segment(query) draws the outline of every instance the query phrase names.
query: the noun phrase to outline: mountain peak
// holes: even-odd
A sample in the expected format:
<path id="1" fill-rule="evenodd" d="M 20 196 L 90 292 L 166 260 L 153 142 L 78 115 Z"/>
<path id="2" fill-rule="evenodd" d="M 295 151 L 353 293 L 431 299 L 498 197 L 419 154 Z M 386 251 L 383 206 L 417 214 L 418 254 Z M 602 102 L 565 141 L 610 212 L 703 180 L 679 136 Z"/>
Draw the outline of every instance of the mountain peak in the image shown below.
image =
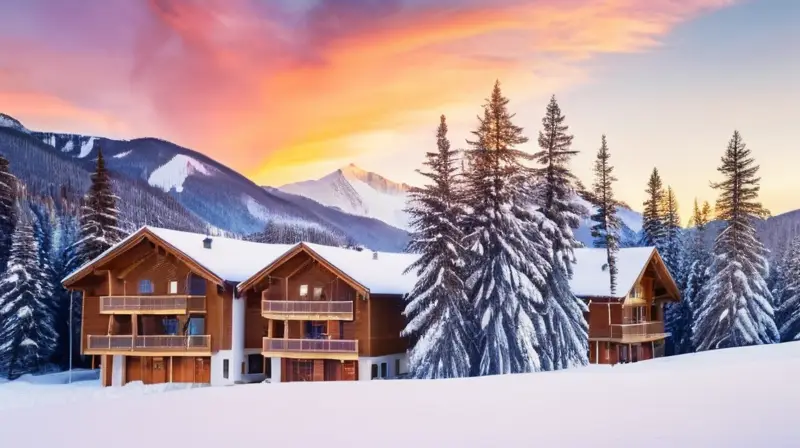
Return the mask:
<path id="1" fill-rule="evenodd" d="M 27 133 L 31 133 L 28 129 L 24 127 L 20 121 L 6 114 L 0 113 L 0 127 L 5 127 L 15 129 Z"/>
<path id="2" fill-rule="evenodd" d="M 342 174 L 347 180 L 355 180 L 363 182 L 379 191 L 390 193 L 406 193 L 411 187 L 404 183 L 398 183 L 390 180 L 378 174 L 364 170 L 353 163 L 351 163 L 346 166 L 339 169 L 338 172 Z"/>

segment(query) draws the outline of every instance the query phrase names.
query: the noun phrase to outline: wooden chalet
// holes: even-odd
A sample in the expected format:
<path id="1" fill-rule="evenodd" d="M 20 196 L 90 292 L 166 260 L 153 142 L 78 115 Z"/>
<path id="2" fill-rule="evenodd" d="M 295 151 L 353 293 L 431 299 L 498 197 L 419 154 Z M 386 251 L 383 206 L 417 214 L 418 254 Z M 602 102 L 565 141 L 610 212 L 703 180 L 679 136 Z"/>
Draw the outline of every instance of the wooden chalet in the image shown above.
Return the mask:
<path id="1" fill-rule="evenodd" d="M 403 296 L 414 286 L 416 275 L 403 273 L 418 255 L 360 251 L 303 243 L 288 245 L 263 244 L 150 227 L 143 227 L 63 280 L 66 288 L 83 293 L 81 352 L 100 361 L 102 385 L 121 385 L 134 381 L 149 383 L 186 382 L 220 385 L 267 380 L 274 382 L 390 379 L 406 372 L 408 341 L 399 335 L 405 325 Z M 664 355 L 663 303 L 679 300 L 678 290 L 654 248 L 621 249 L 619 252 L 618 288 L 611 294 L 603 249 L 579 249 L 571 289 L 588 304 L 591 363 L 631 362 Z"/>
<path id="2" fill-rule="evenodd" d="M 663 356 L 665 340 L 671 335 L 664 330 L 664 304 L 681 300 L 679 290 L 656 249 L 648 247 L 620 249 L 617 258 L 618 273 L 615 291 L 611 292 L 605 249 L 576 249 L 575 274 L 570 284 L 574 294 L 585 301 L 589 307 L 586 316 L 589 327 L 589 362 L 595 364 L 609 364 L 635 362 Z"/>

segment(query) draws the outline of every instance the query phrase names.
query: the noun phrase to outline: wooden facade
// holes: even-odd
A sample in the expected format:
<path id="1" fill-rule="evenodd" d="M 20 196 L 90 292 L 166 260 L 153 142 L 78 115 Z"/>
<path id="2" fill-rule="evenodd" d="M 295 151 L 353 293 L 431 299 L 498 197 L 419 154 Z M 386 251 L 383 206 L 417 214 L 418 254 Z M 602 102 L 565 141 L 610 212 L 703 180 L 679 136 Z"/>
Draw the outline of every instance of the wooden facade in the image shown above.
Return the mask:
<path id="1" fill-rule="evenodd" d="M 257 276 L 240 286 L 240 293 L 248 299 L 248 309 L 255 309 L 255 301 L 261 304 L 261 323 L 256 323 L 255 311 L 248 311 L 248 349 L 255 343 L 257 330 L 262 332 L 261 346 L 264 357 L 281 359 L 281 381 L 358 380 L 358 359 L 364 357 L 378 357 L 406 352 L 409 342 L 399 334 L 405 326 L 402 297 L 397 295 L 370 295 L 369 291 L 306 247 L 301 245 L 264 269 Z"/>
<path id="2" fill-rule="evenodd" d="M 586 316 L 589 327 L 589 362 L 593 364 L 611 364 L 635 362 L 664 356 L 664 346 L 666 338 L 670 336 L 665 330 L 664 321 L 664 305 L 669 302 L 675 302 L 680 299 L 677 287 L 667 271 L 658 253 L 654 252 L 626 297 L 620 298 L 583 298 L 589 307 Z"/>
<path id="3" fill-rule="evenodd" d="M 174 249 L 170 245 L 146 231 L 115 248 L 106 256 L 71 276 L 65 283 L 66 288 L 83 292 L 81 335 L 81 350 L 84 355 L 98 356 L 102 369 L 102 384 L 111 385 L 113 375 L 121 375 L 123 384 L 133 381 L 142 381 L 146 384 L 169 382 L 210 382 L 211 353 L 231 348 L 230 320 L 232 289 Z"/>

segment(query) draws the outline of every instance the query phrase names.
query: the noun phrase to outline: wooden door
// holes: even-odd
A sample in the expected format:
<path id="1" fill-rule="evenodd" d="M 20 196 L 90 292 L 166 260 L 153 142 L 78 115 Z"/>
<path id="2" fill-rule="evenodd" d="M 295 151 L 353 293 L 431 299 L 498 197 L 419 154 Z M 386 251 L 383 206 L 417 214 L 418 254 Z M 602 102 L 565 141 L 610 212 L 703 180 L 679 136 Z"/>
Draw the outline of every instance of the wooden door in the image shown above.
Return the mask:
<path id="1" fill-rule="evenodd" d="M 195 359 L 194 383 L 210 383 L 210 358 L 205 358 L 199 357 Z"/>
<path id="2" fill-rule="evenodd" d="M 142 381 L 142 366 L 140 357 L 128 356 L 125 363 L 126 367 L 126 372 L 125 376 L 126 382 Z"/>
<path id="3" fill-rule="evenodd" d="M 165 359 L 161 357 L 157 357 L 152 359 L 152 372 L 151 377 L 152 384 L 159 384 L 167 382 L 167 363 Z"/>

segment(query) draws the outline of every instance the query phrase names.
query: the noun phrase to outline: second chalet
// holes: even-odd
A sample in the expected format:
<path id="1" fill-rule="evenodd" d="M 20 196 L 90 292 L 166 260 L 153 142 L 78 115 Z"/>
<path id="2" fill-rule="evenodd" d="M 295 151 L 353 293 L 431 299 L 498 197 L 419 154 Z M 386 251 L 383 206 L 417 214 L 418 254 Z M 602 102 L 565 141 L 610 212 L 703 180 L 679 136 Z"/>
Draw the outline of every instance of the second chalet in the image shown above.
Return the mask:
<path id="1" fill-rule="evenodd" d="M 405 325 L 403 297 L 414 287 L 416 275 L 403 273 L 418 255 L 360 251 L 303 243 L 291 245 L 264 244 L 144 226 L 63 280 L 65 287 L 82 293 L 81 353 L 100 360 L 102 384 L 185 382 L 221 385 L 268 380 L 272 382 L 392 379 L 407 372 L 408 339 L 399 336 Z M 679 301 L 678 289 L 654 248 L 620 249 L 618 260 L 619 271 L 615 293 L 609 292 L 609 278 L 603 249 L 577 249 L 572 284 L 573 293 L 588 304 L 590 363 L 632 362 L 663 356 L 666 334 L 663 323 L 664 303 Z"/>

